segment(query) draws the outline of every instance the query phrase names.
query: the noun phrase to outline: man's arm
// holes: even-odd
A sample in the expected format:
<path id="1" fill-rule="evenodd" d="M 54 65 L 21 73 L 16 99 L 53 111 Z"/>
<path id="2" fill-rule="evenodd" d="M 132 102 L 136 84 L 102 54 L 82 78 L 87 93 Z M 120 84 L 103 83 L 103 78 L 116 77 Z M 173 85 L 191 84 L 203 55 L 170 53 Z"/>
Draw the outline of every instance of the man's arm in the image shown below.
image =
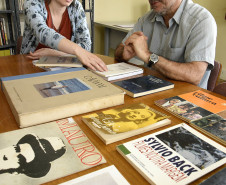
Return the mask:
<path id="1" fill-rule="evenodd" d="M 188 82 L 194 84 L 194 85 L 198 85 L 200 82 L 207 68 L 208 64 L 207 62 L 203 61 L 195 61 L 187 63 L 180 63 L 168 60 L 160 56 L 159 59 L 159 61 L 152 67 L 156 70 L 165 76 L 171 79 Z"/>
<path id="2" fill-rule="evenodd" d="M 195 61 L 187 63 L 180 63 L 168 60 L 165 58 L 160 56 L 158 62 L 152 67 L 156 70 L 165 76 L 171 79 L 177 80 L 184 81 L 197 85 L 199 84 L 206 70 L 208 65 L 207 62 L 203 61 Z M 133 50 L 136 56 L 137 56 L 146 63 L 148 63 L 150 55 L 153 54 L 148 50 L 147 41 L 146 43 L 147 38 L 140 32 L 134 32 L 125 42 L 125 47 L 129 45 Z M 120 51 L 124 51 L 122 50 L 124 49 L 120 48 L 116 54 L 120 54 L 119 50 Z M 124 52 L 122 52 L 121 56 L 123 60 L 124 58 Z M 123 47 L 123 45 L 120 45 L 120 47 Z"/>

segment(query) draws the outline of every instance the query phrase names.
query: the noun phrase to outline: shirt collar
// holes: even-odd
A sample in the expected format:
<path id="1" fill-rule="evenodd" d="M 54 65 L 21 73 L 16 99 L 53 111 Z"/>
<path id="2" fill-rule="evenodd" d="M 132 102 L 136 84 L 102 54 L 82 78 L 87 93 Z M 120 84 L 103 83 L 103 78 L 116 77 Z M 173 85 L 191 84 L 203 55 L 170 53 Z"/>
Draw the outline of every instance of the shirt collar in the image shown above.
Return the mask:
<path id="1" fill-rule="evenodd" d="M 183 13 L 184 8 L 187 1 L 190 1 L 188 0 L 182 0 L 182 1 L 178 9 L 174 15 L 172 19 L 174 19 L 177 24 L 179 24 L 181 17 Z M 162 16 L 157 14 L 156 12 L 155 15 L 151 18 L 151 22 L 159 21 L 161 22 L 163 21 L 164 23 L 163 18 Z"/>

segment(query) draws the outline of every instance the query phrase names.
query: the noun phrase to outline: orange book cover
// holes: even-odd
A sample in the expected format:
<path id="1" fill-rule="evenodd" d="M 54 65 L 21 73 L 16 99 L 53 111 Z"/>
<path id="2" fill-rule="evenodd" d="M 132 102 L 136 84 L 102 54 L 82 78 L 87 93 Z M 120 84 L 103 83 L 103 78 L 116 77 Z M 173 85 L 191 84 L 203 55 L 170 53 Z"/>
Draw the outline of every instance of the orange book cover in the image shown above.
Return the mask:
<path id="1" fill-rule="evenodd" d="M 225 145 L 226 145 L 226 100 L 217 97 L 201 90 L 200 90 L 168 98 L 155 101 L 155 104 L 168 111 L 178 117 L 186 121 L 196 128 L 210 136 L 216 139 Z"/>

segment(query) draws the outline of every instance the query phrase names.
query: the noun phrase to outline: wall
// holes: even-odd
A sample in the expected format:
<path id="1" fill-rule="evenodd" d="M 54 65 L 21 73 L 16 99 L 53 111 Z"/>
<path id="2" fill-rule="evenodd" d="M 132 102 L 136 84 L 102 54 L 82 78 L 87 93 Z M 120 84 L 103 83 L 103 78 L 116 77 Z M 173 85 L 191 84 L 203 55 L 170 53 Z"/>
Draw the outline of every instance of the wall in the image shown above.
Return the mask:
<path id="1" fill-rule="evenodd" d="M 148 0 L 95 0 L 95 13 L 94 20 L 98 22 L 98 21 L 121 22 L 128 22 L 135 21 L 146 12 L 150 9 L 149 5 Z M 195 2 L 208 9 L 213 15 L 216 21 L 218 29 L 218 33 L 216 51 L 216 60 L 221 62 L 223 66 L 221 77 L 222 79 L 226 80 L 226 22 L 225 18 L 226 10 L 226 0 L 192 0 Z M 95 46 L 94 44 L 95 53 L 104 54 L 104 31 L 103 27 L 97 26 L 95 28 Z"/>

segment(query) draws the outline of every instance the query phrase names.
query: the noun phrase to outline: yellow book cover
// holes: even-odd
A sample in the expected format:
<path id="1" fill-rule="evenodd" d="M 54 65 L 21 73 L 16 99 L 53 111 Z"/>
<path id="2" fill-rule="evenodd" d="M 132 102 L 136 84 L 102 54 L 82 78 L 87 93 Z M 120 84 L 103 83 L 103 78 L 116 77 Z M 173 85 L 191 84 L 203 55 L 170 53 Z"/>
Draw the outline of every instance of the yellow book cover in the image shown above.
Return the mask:
<path id="1" fill-rule="evenodd" d="M 124 104 L 124 92 L 98 76 L 84 68 L 72 68 L 65 70 L 53 71 L 37 73 L 1 78 L 4 92 L 14 115 L 20 127 L 25 127 L 50 121 L 59 119 L 92 111 L 117 105 Z"/>
<path id="2" fill-rule="evenodd" d="M 201 90 L 197 90 L 199 91 L 195 91 L 168 98 L 155 101 L 155 104 L 159 106 L 191 124 L 191 125 L 208 135 L 214 138 L 226 146 L 226 100 L 217 97 Z"/>
<path id="3" fill-rule="evenodd" d="M 167 116 L 146 105 L 142 103 L 135 104 L 119 107 L 121 108 L 115 108 L 83 116 L 82 119 L 104 142 L 105 144 L 109 144 L 135 135 L 164 126 L 171 123 Z"/>

